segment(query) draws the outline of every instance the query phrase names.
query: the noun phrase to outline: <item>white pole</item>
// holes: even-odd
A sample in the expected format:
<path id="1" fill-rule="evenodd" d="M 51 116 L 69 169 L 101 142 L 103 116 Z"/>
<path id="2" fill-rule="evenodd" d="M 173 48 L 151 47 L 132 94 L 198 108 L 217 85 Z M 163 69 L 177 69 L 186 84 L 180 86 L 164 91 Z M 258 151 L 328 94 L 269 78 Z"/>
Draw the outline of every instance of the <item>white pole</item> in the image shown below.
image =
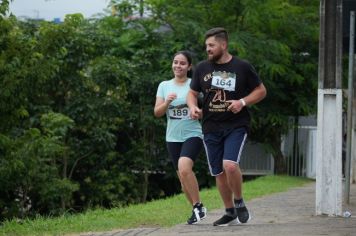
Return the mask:
<path id="1" fill-rule="evenodd" d="M 318 100 L 318 117 L 316 158 L 317 162 L 316 171 L 316 214 L 319 215 L 325 214 L 331 216 L 342 216 L 342 85 L 341 81 L 342 69 L 341 61 L 342 53 L 342 0 L 321 0 L 320 5 L 320 29 L 319 52 L 319 77 Z"/>

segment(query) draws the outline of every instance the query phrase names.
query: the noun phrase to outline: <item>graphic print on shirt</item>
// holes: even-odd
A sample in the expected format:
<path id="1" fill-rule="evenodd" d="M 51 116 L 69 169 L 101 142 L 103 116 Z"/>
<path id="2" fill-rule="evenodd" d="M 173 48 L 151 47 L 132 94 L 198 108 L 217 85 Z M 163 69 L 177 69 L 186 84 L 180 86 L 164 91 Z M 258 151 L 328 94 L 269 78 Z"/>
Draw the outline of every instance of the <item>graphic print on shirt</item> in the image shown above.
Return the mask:
<path id="1" fill-rule="evenodd" d="M 212 112 L 227 112 L 227 107 L 231 104 L 226 102 L 226 92 L 231 92 L 235 91 L 236 79 L 236 74 L 223 71 L 215 71 L 210 75 L 212 76 L 205 76 L 205 77 L 210 79 L 211 77 L 211 87 L 209 90 L 210 93 L 215 93 L 215 94 L 209 104 L 209 111 Z"/>
<path id="2" fill-rule="evenodd" d="M 187 104 L 180 104 L 180 105 L 173 106 L 175 105 L 169 105 L 168 110 L 168 114 L 170 119 L 176 119 L 185 120 L 190 119 L 190 113 L 189 108 Z"/>

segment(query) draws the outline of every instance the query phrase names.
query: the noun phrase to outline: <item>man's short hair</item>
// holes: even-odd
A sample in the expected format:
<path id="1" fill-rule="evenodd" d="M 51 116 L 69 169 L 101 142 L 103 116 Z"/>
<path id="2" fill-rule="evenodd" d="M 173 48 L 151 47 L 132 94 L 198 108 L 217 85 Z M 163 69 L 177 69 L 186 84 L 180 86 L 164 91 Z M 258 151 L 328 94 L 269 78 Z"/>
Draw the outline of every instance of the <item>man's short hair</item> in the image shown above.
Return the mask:
<path id="1" fill-rule="evenodd" d="M 227 42 L 228 42 L 228 34 L 226 30 L 222 27 L 217 27 L 215 28 L 209 29 L 205 34 L 205 40 L 210 37 L 214 36 L 215 38 L 223 40 Z"/>

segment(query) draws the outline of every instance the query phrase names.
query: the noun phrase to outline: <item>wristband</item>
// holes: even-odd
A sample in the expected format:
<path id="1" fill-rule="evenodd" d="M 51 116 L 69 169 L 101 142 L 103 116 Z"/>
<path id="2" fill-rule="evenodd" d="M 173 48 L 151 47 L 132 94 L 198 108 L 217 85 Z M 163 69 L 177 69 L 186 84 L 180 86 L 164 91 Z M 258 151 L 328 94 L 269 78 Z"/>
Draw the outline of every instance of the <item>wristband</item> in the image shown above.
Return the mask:
<path id="1" fill-rule="evenodd" d="M 243 107 L 246 106 L 246 103 L 244 99 L 242 99 L 244 98 L 240 99 L 241 104 L 242 102 Z"/>

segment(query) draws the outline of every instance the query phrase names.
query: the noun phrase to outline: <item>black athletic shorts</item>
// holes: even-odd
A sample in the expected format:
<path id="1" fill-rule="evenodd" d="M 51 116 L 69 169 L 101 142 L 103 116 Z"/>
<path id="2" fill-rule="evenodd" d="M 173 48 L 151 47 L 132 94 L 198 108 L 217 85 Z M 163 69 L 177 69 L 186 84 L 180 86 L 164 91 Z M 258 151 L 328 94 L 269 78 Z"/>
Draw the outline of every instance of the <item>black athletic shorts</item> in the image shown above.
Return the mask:
<path id="1" fill-rule="evenodd" d="M 180 157 L 187 157 L 193 160 L 193 163 L 199 155 L 201 151 L 203 146 L 203 142 L 201 138 L 199 137 L 192 137 L 183 142 L 167 142 L 167 148 L 172 161 L 173 165 L 176 170 L 178 170 L 178 161 Z"/>

